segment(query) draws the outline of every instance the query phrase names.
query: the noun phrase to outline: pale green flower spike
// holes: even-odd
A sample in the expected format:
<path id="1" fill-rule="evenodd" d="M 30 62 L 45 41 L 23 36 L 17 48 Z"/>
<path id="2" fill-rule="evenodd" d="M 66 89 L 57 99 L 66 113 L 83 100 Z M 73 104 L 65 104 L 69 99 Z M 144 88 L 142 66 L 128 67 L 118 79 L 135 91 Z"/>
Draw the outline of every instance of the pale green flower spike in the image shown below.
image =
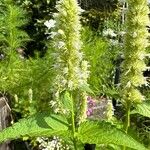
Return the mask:
<path id="1" fill-rule="evenodd" d="M 68 91 L 73 92 L 71 91 L 79 90 L 79 92 L 82 87 L 88 86 L 87 81 L 87 79 L 89 75 L 89 71 L 87 71 L 88 65 L 88 63 L 84 60 L 83 59 L 83 54 L 80 50 L 82 45 L 80 38 L 80 32 L 81 28 L 80 21 L 80 10 L 81 10 L 77 3 L 77 0 L 61 0 L 57 2 L 56 8 L 59 12 L 54 14 L 55 25 L 52 29 L 52 35 L 54 43 L 55 52 L 53 55 L 55 60 L 54 69 L 56 76 L 54 82 L 55 98 L 58 102 L 59 104 L 59 97 L 60 93 L 64 91 Z M 84 97 L 83 100 L 85 99 Z"/>
<path id="2" fill-rule="evenodd" d="M 79 116 L 78 120 L 79 118 L 78 124 L 79 124 L 84 121 L 85 121 L 85 120 L 87 117 L 87 106 L 88 108 L 87 103 L 87 97 L 86 92 L 83 92 L 81 96 L 82 98 L 82 100 L 80 104 L 80 111 Z"/>
<path id="3" fill-rule="evenodd" d="M 108 100 L 107 107 L 106 118 L 108 121 L 112 121 L 114 114 L 114 110 L 112 102 L 112 100 Z"/>
<path id="4" fill-rule="evenodd" d="M 146 65 L 144 61 L 144 57 L 146 56 L 146 52 L 145 50 L 148 45 L 148 39 L 147 41 L 148 33 L 146 27 L 149 23 L 149 19 L 148 16 L 149 10 L 147 4 L 147 0 L 128 0 L 128 6 L 129 8 L 127 12 L 126 28 L 126 32 L 124 44 L 124 57 L 125 59 L 123 63 L 123 71 L 121 83 L 123 88 L 122 93 L 124 101 L 128 101 L 136 103 L 141 103 L 144 98 L 144 96 L 139 92 L 138 87 L 144 84 L 146 84 L 146 80 L 143 76 L 143 72 L 146 68 Z"/>

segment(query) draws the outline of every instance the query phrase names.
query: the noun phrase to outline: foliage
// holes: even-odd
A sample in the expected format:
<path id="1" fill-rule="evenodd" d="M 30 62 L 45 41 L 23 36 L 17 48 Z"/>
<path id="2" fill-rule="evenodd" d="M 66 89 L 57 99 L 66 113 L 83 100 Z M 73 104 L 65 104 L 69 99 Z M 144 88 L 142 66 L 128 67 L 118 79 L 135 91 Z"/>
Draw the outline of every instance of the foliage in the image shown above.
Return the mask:
<path id="1" fill-rule="evenodd" d="M 85 9 L 97 9 L 103 11 L 107 11 L 112 12 L 116 9 L 117 9 L 118 4 L 118 0 L 106 0 L 108 1 L 102 0 L 97 0 L 99 1 L 95 0 L 79 0 L 79 4 L 80 3 L 82 8 Z"/>
<path id="2" fill-rule="evenodd" d="M 56 0 L 41 0 L 43 1 L 37 0 L 36 1 L 30 0 L 17 0 L 13 2 L 19 6 L 17 7 L 21 7 L 28 12 L 29 20 L 28 24 L 25 26 L 25 30 L 29 35 L 31 37 L 32 41 L 28 42 L 26 51 L 27 55 L 32 56 L 33 56 L 36 51 L 40 52 L 40 56 L 46 55 L 45 54 L 48 49 L 48 48 L 45 41 L 47 41 L 47 37 L 48 35 L 46 34 L 47 30 L 46 25 L 45 27 L 44 22 L 52 18 L 52 12 L 53 12 L 57 11 L 55 9 Z"/>
<path id="3" fill-rule="evenodd" d="M 84 9 L 84 11 L 82 13 L 82 21 L 83 25 L 87 26 L 88 25 L 91 29 L 95 31 L 95 30 L 98 31 L 102 32 L 104 28 L 107 28 L 107 24 L 108 20 L 110 20 L 116 23 L 119 23 L 120 15 L 120 8 L 118 6 L 118 0 L 106 0 L 108 1 L 102 0 L 97 0 L 99 1 L 92 0 L 94 1 L 88 0 L 80 0 L 80 4 L 82 9 Z"/>
<path id="4" fill-rule="evenodd" d="M 100 11 L 95 9 L 91 9 L 89 10 L 83 11 L 81 20 L 83 25 L 88 26 L 93 30 L 95 31 L 99 31 L 101 32 L 105 29 L 103 28 L 107 28 L 107 24 L 108 20 L 112 20 L 114 22 L 119 23 L 119 11 L 117 10 L 113 12 Z"/>
<path id="5" fill-rule="evenodd" d="M 33 58 L 27 59 L 29 60 L 24 60 L 24 69 L 25 71 L 18 75 L 22 76 L 23 80 L 17 87 L 15 87 L 11 94 L 15 95 L 16 93 L 17 97 L 17 100 L 15 97 L 14 106 L 14 110 L 18 112 L 22 111 L 21 112 L 22 116 L 27 116 L 30 114 L 32 114 L 39 111 L 49 109 L 49 107 L 47 107 L 47 103 L 51 97 L 51 91 L 50 87 L 53 85 L 49 83 L 53 82 L 52 81 L 53 74 L 51 65 L 52 61 L 50 54 L 47 54 L 45 57 L 41 58 L 38 57 L 33 59 Z M 32 91 L 31 95 L 32 99 L 31 100 L 29 91 Z"/>
<path id="6" fill-rule="evenodd" d="M 8 128 L 4 130 L 0 133 L 0 140 L 1 142 L 6 140 L 7 139 L 11 139 L 20 138 L 23 136 L 28 136 L 32 137 L 43 136 L 45 137 L 53 135 L 57 135 L 61 136 L 62 139 L 64 134 L 66 136 L 68 135 L 70 140 L 72 140 L 72 134 L 71 134 L 67 134 L 72 132 L 70 128 L 69 129 L 69 124 L 64 117 L 57 115 L 53 115 L 49 113 L 40 113 L 28 118 L 29 119 L 23 119 L 19 121 L 21 122 L 16 123 L 11 127 Z M 147 150 L 147 149 L 137 142 L 131 137 L 113 126 L 111 124 L 103 122 L 97 122 L 89 121 L 81 124 L 78 130 L 78 132 L 76 132 L 76 140 L 83 143 L 83 144 L 89 142 L 87 143 L 106 144 L 110 144 L 123 145 L 134 149 L 141 150 Z"/>
<path id="7" fill-rule="evenodd" d="M 150 147 L 150 142 L 149 144 L 150 138 L 150 119 L 146 117 L 140 116 L 138 116 L 138 120 L 137 118 L 138 122 L 138 124 L 136 130 L 137 133 L 138 131 L 138 137 L 140 137 L 140 141 L 144 143 L 149 149 Z"/>
<path id="8" fill-rule="evenodd" d="M 116 93 L 114 87 L 113 88 L 114 83 L 114 79 L 113 78 L 115 70 L 115 61 L 117 57 L 119 49 L 117 47 L 111 46 L 109 42 L 105 39 L 100 37 L 101 36 L 96 35 L 88 28 L 84 28 L 82 32 L 83 45 L 83 50 L 88 61 L 89 61 L 90 65 L 90 77 L 88 81 L 89 84 L 91 89 L 98 95 L 101 93 L 105 94 L 108 96 L 115 96 Z"/>
<path id="9" fill-rule="evenodd" d="M 101 38 L 98 34 L 96 35 L 89 29 L 84 28 L 82 36 L 84 47 L 82 44 L 80 34 L 81 30 L 80 15 L 80 8 L 75 0 L 61 0 L 57 2 L 56 8 L 56 12 L 45 20 L 46 16 L 42 16 L 43 21 L 33 21 L 33 26 L 38 22 L 48 27 L 42 31 L 42 35 L 46 31 L 46 38 L 50 38 L 51 42 L 49 46 L 49 51 L 45 57 L 41 58 L 37 57 L 33 59 L 25 59 L 24 53 L 20 54 L 18 50 L 25 48 L 25 41 L 29 40 L 28 36 L 23 30 L 27 22 L 25 18 L 26 15 L 20 6 L 20 9 L 10 0 L 1 1 L 0 6 L 2 9 L 0 11 L 0 33 L 1 37 L 0 41 L 1 51 L 4 56 L 0 63 L 1 67 L 0 90 L 4 93 L 9 93 L 15 97 L 14 106 L 14 110 L 20 112 L 21 110 L 24 115 L 32 114 L 42 109 L 49 110 L 48 101 L 56 114 L 43 112 L 22 120 L 8 128 L 0 132 L 0 141 L 5 141 L 8 139 L 14 139 L 26 136 L 33 137 L 43 136 L 47 137 L 52 136 L 58 136 L 68 143 L 71 149 L 82 149 L 85 143 L 101 145 L 102 143 L 104 148 L 109 147 L 116 149 L 121 149 L 125 150 L 128 147 L 133 149 L 146 150 L 144 146 L 139 143 L 128 134 L 128 129 L 130 125 L 130 112 L 131 102 L 137 102 L 142 95 L 137 89 L 143 80 L 142 72 L 145 67 L 143 60 L 145 54 L 144 50 L 147 45 L 146 37 L 147 33 L 144 27 L 147 21 L 146 15 L 147 11 L 146 3 L 130 0 L 129 7 L 127 25 L 127 31 L 125 41 L 125 48 L 124 52 L 125 60 L 123 64 L 123 71 L 121 88 L 123 87 L 122 93 L 123 97 L 122 103 L 126 105 L 126 118 L 123 131 L 105 121 L 91 121 L 87 119 L 87 113 L 88 109 L 87 105 L 91 105 L 87 101 L 87 95 L 95 92 L 97 96 L 100 93 L 113 97 L 117 92 L 113 85 L 113 77 L 115 65 L 114 62 L 117 58 L 118 52 L 120 49 L 116 46 L 112 45 L 105 39 Z M 45 3 L 47 10 L 45 14 L 49 14 L 49 10 L 46 5 L 53 1 L 37 1 L 33 2 L 27 0 L 24 6 L 28 9 L 32 8 L 36 5 L 36 10 L 41 8 Z M 149 106 L 144 103 L 135 105 L 135 111 L 145 116 L 149 117 Z M 90 88 L 87 82 L 89 75 L 88 64 L 85 58 L 91 63 L 91 77 L 89 78 Z M 136 13 L 137 10 L 141 11 L 141 4 L 144 9 L 140 14 Z M 139 21 L 135 19 L 142 16 L 143 20 Z M 112 104 L 109 112 L 112 117 Z M 82 47 L 85 55 L 81 51 Z M 132 19 L 134 13 L 136 14 Z M 50 19 L 52 17 L 55 19 Z"/>
<path id="10" fill-rule="evenodd" d="M 79 136 L 82 142 L 84 143 L 88 143 L 93 144 L 91 143 L 100 144 L 114 144 L 118 145 L 117 143 L 121 143 L 119 145 L 121 145 L 129 147 L 135 149 L 142 149 L 144 150 L 146 148 L 142 148 L 139 144 L 138 142 L 134 141 L 131 137 L 126 135 L 125 133 L 120 130 L 117 129 L 110 124 L 105 122 L 101 122 L 97 121 L 99 122 L 86 122 L 82 124 L 81 125 L 79 128 Z"/>
<path id="11" fill-rule="evenodd" d="M 7 94 L 11 95 L 12 99 L 13 100 L 15 95 L 15 100 L 16 101 L 12 101 L 12 109 L 20 113 L 24 116 L 26 116 L 33 113 L 37 110 L 45 109 L 46 103 L 42 103 L 47 101 L 48 97 L 50 99 L 51 95 L 50 94 L 51 92 L 49 88 L 50 86 L 52 74 L 51 67 L 52 60 L 50 55 L 51 51 L 50 49 L 45 57 L 41 58 L 37 57 L 33 59 L 32 58 L 28 59 L 25 58 L 25 54 L 23 50 L 25 49 L 26 43 L 29 39 L 27 33 L 23 30 L 23 26 L 25 26 L 27 22 L 26 15 L 25 11 L 20 7 L 16 6 L 12 1 L 6 2 L 8 1 L 1 1 L 1 5 L 0 22 L 1 26 L 0 31 L 1 29 L 0 36 L 0 52 L 1 56 L 3 56 L 0 60 L 0 68 L 1 66 L 0 73 L 1 77 L 0 80 L 0 90 L 3 95 Z M 32 96 L 32 100 L 29 100 L 29 89 L 33 91 Z"/>
<path id="12" fill-rule="evenodd" d="M 2 50 L 5 54 L 7 50 L 8 52 L 6 53 L 10 55 L 12 52 L 17 50 L 17 48 L 19 48 L 24 45 L 24 41 L 25 42 L 30 39 L 29 38 L 27 34 L 22 30 L 20 28 L 27 23 L 27 19 L 25 17 L 26 14 L 25 13 L 22 9 L 12 4 L 11 3 L 13 2 L 5 0 L 1 5 L 1 16 L 0 20 L 1 32 L 1 40 Z"/>
<path id="13" fill-rule="evenodd" d="M 148 101 L 146 102 L 141 103 L 143 104 L 137 104 L 136 108 L 130 113 L 133 114 L 137 114 L 137 113 L 142 115 L 146 117 L 149 117 L 150 119 L 150 102 Z"/>
<path id="14" fill-rule="evenodd" d="M 20 57 L 21 57 L 21 54 L 17 53 L 18 50 L 25 46 L 25 42 L 30 39 L 29 38 L 28 35 L 22 30 L 21 29 L 22 26 L 26 24 L 27 20 L 25 17 L 25 13 L 22 9 L 17 7 L 10 1 L 3 1 L 0 6 L 1 7 L 0 24 L 1 28 L 0 29 L 0 43 L 1 49 L 0 49 L 2 57 L 0 61 L 1 68 L 0 72 L 1 76 L 0 81 L 1 85 L 0 90 L 5 92 L 10 91 L 12 91 L 9 89 L 14 89 L 17 85 L 21 83 L 22 79 L 22 77 L 18 74 L 21 74 L 19 73 L 25 71 L 23 62 Z"/>
<path id="15" fill-rule="evenodd" d="M 36 51 L 34 50 L 40 51 L 42 56 L 44 55 L 47 49 L 45 42 L 46 41 L 48 36 L 46 26 L 45 28 L 44 23 L 48 20 L 52 19 L 52 13 L 56 12 L 55 6 L 57 1 L 58 0 L 44 0 L 42 1 L 38 0 L 34 1 L 28 0 L 16 0 L 15 3 L 22 7 L 28 12 L 28 16 L 30 16 L 29 22 L 26 26 L 25 29 L 26 31 L 30 36 L 33 40 L 34 41 L 29 42 L 27 46 L 27 49 L 25 50 L 27 54 L 32 55 Z M 83 19 L 84 24 L 92 26 L 94 29 L 99 28 L 103 28 L 105 25 L 105 21 L 109 18 L 115 19 L 115 21 L 118 17 L 117 9 L 118 3 L 116 0 L 110 1 L 110 0 L 106 2 L 104 0 L 98 1 L 99 5 L 95 4 L 98 2 L 90 1 L 88 2 L 79 0 L 79 5 L 84 9 L 86 9 L 87 11 L 86 11 L 82 13 Z M 87 4 L 91 4 L 88 7 L 88 11 L 87 9 Z M 95 6 L 99 6 L 101 8 L 95 8 Z M 97 26 L 94 25 L 98 24 L 97 25 Z"/>
<path id="16" fill-rule="evenodd" d="M 64 132 L 68 130 L 68 125 L 66 120 L 64 117 L 57 115 L 51 114 L 47 112 L 42 112 L 44 113 L 40 113 L 26 119 L 23 119 L 16 123 L 11 127 L 4 130 L 2 134 L 0 134 L 0 142 L 5 141 L 8 139 L 14 139 L 24 137 L 36 137 L 40 135 L 40 136 L 44 136 L 59 135 Z"/>

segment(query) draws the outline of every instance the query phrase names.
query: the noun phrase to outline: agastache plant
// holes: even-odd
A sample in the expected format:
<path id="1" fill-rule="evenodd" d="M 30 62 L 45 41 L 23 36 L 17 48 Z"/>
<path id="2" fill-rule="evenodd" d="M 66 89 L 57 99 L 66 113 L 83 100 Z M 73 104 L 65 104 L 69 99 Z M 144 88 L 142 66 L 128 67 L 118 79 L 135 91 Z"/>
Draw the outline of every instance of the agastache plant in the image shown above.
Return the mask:
<path id="1" fill-rule="evenodd" d="M 143 71 L 147 69 L 144 59 L 146 55 L 146 48 L 148 45 L 148 32 L 146 28 L 146 27 L 149 23 L 149 19 L 148 16 L 149 10 L 147 4 L 147 0 L 128 0 L 128 9 L 126 17 L 127 17 L 126 24 L 126 32 L 124 42 L 124 53 L 123 72 L 121 81 L 122 87 L 122 97 L 123 101 L 126 111 L 126 117 L 124 127 L 125 132 L 127 133 L 130 125 L 130 111 L 131 105 L 140 103 L 144 100 L 144 96 L 140 93 L 139 88 L 141 86 L 146 83 L 146 81 L 143 75 Z"/>
<path id="2" fill-rule="evenodd" d="M 146 28 L 147 24 L 148 26 L 149 20 L 148 16 L 149 10 L 147 4 L 147 0 L 128 0 L 128 4 L 129 8 L 128 7 L 126 26 L 126 31 L 124 47 L 124 55 L 125 59 L 123 65 L 122 83 L 123 91 L 123 98 L 126 102 L 128 101 L 136 103 L 140 103 L 144 99 L 143 95 L 139 92 L 138 87 L 146 83 L 146 81 L 143 75 L 143 71 L 146 69 L 146 65 L 144 61 L 145 55 L 146 57 L 146 52 L 145 50 L 148 45 L 148 41 L 147 36 L 148 38 L 148 32 Z"/>
<path id="3" fill-rule="evenodd" d="M 71 93 L 75 91 L 79 91 L 80 97 L 81 102 L 76 102 L 80 106 L 76 106 L 81 108 L 80 112 L 81 112 L 80 118 L 84 120 L 86 117 L 86 92 L 81 92 L 81 89 L 88 86 L 87 81 L 88 75 L 89 77 L 88 65 L 87 61 L 83 60 L 83 54 L 80 50 L 82 45 L 80 38 L 80 31 L 81 29 L 79 12 L 80 14 L 80 8 L 77 3 L 76 0 L 60 0 L 57 4 L 56 8 L 59 12 L 54 14 L 54 19 L 53 21 L 51 20 L 52 23 L 55 24 L 52 28 L 51 37 L 52 37 L 54 42 L 53 43 L 55 51 L 53 54 L 55 62 L 53 66 L 56 75 L 54 81 L 53 87 L 54 95 L 55 100 L 57 101 L 57 111 L 61 111 L 60 105 L 60 94 L 65 91 L 67 91 Z M 60 109 L 60 110 L 58 110 L 59 107 Z"/>
<path id="4" fill-rule="evenodd" d="M 55 72 L 55 77 L 53 83 L 53 87 L 54 99 L 50 104 L 59 106 L 54 108 L 57 114 L 52 112 L 50 107 L 48 111 L 41 112 L 27 118 L 21 120 L 11 126 L 0 132 L 0 142 L 6 141 L 8 139 L 13 139 L 25 137 L 45 137 L 58 137 L 64 140 L 67 144 L 71 150 L 77 150 L 84 149 L 84 146 L 86 143 L 100 145 L 115 145 L 124 146 L 128 147 L 132 149 L 143 150 L 148 150 L 148 149 L 128 135 L 110 123 L 105 121 L 85 119 L 88 113 L 87 106 L 87 96 L 86 92 L 91 90 L 88 87 L 87 80 L 89 73 L 87 70 L 88 66 L 87 62 L 82 59 L 83 55 L 80 51 L 81 47 L 80 35 L 80 31 L 81 27 L 79 19 L 80 19 L 79 14 L 80 8 L 79 8 L 76 0 L 59 0 L 56 7 L 59 13 L 54 14 L 54 20 L 51 20 L 45 23 L 49 30 L 52 29 L 51 36 L 52 37 L 55 50 L 55 53 L 53 54 L 55 61 L 53 68 Z M 49 149 L 48 145 L 53 143 L 48 143 L 45 145 L 40 145 L 44 148 Z M 88 104 L 91 108 L 95 104 L 89 100 Z M 109 106 L 107 111 L 113 113 L 109 110 L 113 110 L 111 106 Z M 110 117 L 108 112 L 107 116 Z"/>

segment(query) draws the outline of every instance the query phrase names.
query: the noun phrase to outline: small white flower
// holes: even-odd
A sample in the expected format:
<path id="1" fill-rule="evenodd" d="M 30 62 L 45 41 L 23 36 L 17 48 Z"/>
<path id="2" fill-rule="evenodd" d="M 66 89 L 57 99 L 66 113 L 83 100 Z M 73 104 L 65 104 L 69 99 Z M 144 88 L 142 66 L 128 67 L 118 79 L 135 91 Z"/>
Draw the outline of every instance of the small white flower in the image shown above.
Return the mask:
<path id="1" fill-rule="evenodd" d="M 63 41 L 59 41 L 57 45 L 59 49 L 65 46 L 65 43 Z"/>
<path id="2" fill-rule="evenodd" d="M 79 10 L 81 13 L 85 12 L 85 10 L 80 8 Z"/>
<path id="3" fill-rule="evenodd" d="M 55 27 L 55 25 L 56 21 L 52 19 L 48 20 L 43 24 L 49 29 Z"/>
<path id="4" fill-rule="evenodd" d="M 55 106 L 57 102 L 55 101 L 50 101 L 50 103 L 49 103 L 51 107 L 54 107 Z"/>
<path id="5" fill-rule="evenodd" d="M 116 37 L 118 35 L 114 33 L 111 33 L 110 36 L 112 37 Z"/>
<path id="6" fill-rule="evenodd" d="M 145 58 L 145 54 L 144 53 L 140 53 L 139 55 L 139 59 L 142 60 Z"/>
<path id="7" fill-rule="evenodd" d="M 129 80 L 126 85 L 126 89 L 128 87 L 131 87 L 131 82 Z"/>
<path id="8" fill-rule="evenodd" d="M 57 108 L 53 111 L 57 114 L 59 112 L 61 111 L 59 110 L 61 109 Z"/>
<path id="9" fill-rule="evenodd" d="M 43 139 L 39 137 L 36 139 L 39 143 L 42 143 L 43 141 Z"/>
<path id="10" fill-rule="evenodd" d="M 73 81 L 69 80 L 68 82 L 68 86 L 71 90 L 72 89 L 74 84 L 73 85 Z"/>
<path id="11" fill-rule="evenodd" d="M 145 79 L 144 84 L 145 86 L 150 87 L 149 82 L 148 83 Z"/>
<path id="12" fill-rule="evenodd" d="M 134 38 L 138 37 L 137 36 L 137 33 L 135 31 L 132 36 Z"/>
<path id="13" fill-rule="evenodd" d="M 60 29 L 58 31 L 59 34 L 64 35 L 64 31 Z"/>
<path id="14" fill-rule="evenodd" d="M 150 59 L 150 54 L 145 54 L 145 57 L 149 57 Z"/>
<path id="15" fill-rule="evenodd" d="M 59 92 L 58 90 L 55 94 L 55 97 L 59 97 Z"/>
<path id="16" fill-rule="evenodd" d="M 3 59 L 4 58 L 4 54 L 0 54 L 0 59 Z"/>
<path id="17" fill-rule="evenodd" d="M 88 66 L 89 68 L 88 62 L 84 60 L 83 62 L 82 60 L 82 68 L 83 70 L 87 70 Z"/>
<path id="18" fill-rule="evenodd" d="M 68 67 L 66 67 L 63 69 L 63 73 L 66 74 L 68 73 Z"/>
<path id="19" fill-rule="evenodd" d="M 64 87 L 65 86 L 67 82 L 68 81 L 64 79 L 64 80 L 61 81 L 61 83 Z"/>
<path id="20" fill-rule="evenodd" d="M 60 65 L 59 64 L 55 64 L 53 65 L 52 65 L 54 69 L 59 69 L 60 67 Z"/>
<path id="21" fill-rule="evenodd" d="M 121 36 L 123 36 L 127 33 L 124 31 L 120 31 L 119 34 Z"/>
<path id="22" fill-rule="evenodd" d="M 111 44 L 114 45 L 114 46 L 119 44 L 118 41 L 119 40 L 116 40 L 110 39 Z"/>
<path id="23" fill-rule="evenodd" d="M 58 34 L 55 32 L 51 32 L 51 33 L 50 37 L 53 38 Z"/>
<path id="24" fill-rule="evenodd" d="M 81 47 L 81 46 L 78 42 L 74 42 L 73 45 L 76 49 L 80 49 Z"/>
<path id="25" fill-rule="evenodd" d="M 63 109 L 62 112 L 63 114 L 67 114 L 68 111 L 65 109 Z"/>
<path id="26" fill-rule="evenodd" d="M 61 16 L 62 14 L 65 18 L 67 15 L 67 14 L 66 10 L 63 10 L 62 8 Z"/>
<path id="27" fill-rule="evenodd" d="M 53 13 L 53 17 L 58 17 L 59 14 L 57 13 Z"/>
<path id="28" fill-rule="evenodd" d="M 120 3 L 125 3 L 127 1 L 125 0 L 119 0 Z"/>
<path id="29" fill-rule="evenodd" d="M 116 37 L 118 35 L 116 34 L 115 34 L 113 30 L 109 28 L 110 29 L 108 29 L 104 31 L 103 30 L 103 35 L 106 36 Z"/>

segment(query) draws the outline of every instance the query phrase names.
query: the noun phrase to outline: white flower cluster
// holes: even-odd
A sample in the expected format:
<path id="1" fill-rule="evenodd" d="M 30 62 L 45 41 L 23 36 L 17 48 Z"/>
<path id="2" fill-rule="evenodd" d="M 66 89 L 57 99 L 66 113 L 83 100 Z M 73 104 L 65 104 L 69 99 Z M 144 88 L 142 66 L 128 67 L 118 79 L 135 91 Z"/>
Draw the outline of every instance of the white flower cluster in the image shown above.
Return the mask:
<path id="1" fill-rule="evenodd" d="M 112 45 L 114 46 L 119 44 L 118 40 L 111 39 L 109 40 L 111 44 Z"/>
<path id="2" fill-rule="evenodd" d="M 62 139 L 58 139 L 60 138 L 54 136 L 53 139 L 49 140 L 51 139 L 46 138 L 42 138 L 38 137 L 37 140 L 38 143 L 39 141 L 39 149 L 42 150 L 69 150 L 70 149 L 68 145 L 64 144 L 63 143 Z"/>
<path id="3" fill-rule="evenodd" d="M 51 28 L 55 27 L 55 25 L 56 21 L 52 19 L 45 21 L 44 24 L 48 29 L 52 29 Z"/>
<path id="4" fill-rule="evenodd" d="M 122 37 L 127 33 L 125 31 L 121 31 L 117 34 L 120 35 Z"/>
<path id="5" fill-rule="evenodd" d="M 105 37 L 109 36 L 112 37 L 116 37 L 117 35 L 112 29 L 108 28 L 108 29 L 103 31 L 103 36 L 107 36 Z"/>
<path id="6" fill-rule="evenodd" d="M 80 7 L 78 5 L 76 0 L 61 0 L 57 2 L 56 8 L 58 11 L 58 13 L 55 13 L 53 17 L 56 22 L 55 26 L 52 30 L 51 34 L 51 38 L 53 38 L 53 46 L 55 50 L 53 54 L 53 56 L 55 63 L 53 67 L 55 74 L 55 78 L 53 82 L 52 93 L 53 91 L 53 101 L 50 102 L 51 107 L 53 108 L 54 112 L 63 114 L 67 114 L 68 110 L 64 110 L 64 108 L 62 108 L 60 96 L 62 96 L 61 94 L 65 91 L 73 92 L 77 91 L 80 96 L 76 103 L 81 108 L 79 108 L 81 113 L 79 118 L 83 118 L 78 120 L 85 120 L 86 116 L 84 115 L 86 112 L 85 98 L 86 92 L 82 93 L 83 92 L 83 88 L 88 87 L 87 80 L 87 79 L 89 75 L 88 67 L 89 67 L 88 63 L 84 60 L 83 59 L 83 54 L 81 51 L 82 44 L 80 34 L 81 27 L 79 14 L 81 11 Z"/>
<path id="7" fill-rule="evenodd" d="M 55 80 L 55 85 L 59 91 L 62 91 L 67 89 L 70 90 L 74 90 L 80 87 L 84 84 L 87 84 L 87 79 L 89 75 L 89 72 L 87 71 L 88 65 L 86 61 L 82 61 L 83 57 L 83 53 L 81 52 L 80 51 L 82 43 L 81 44 L 80 37 L 80 21 L 78 14 L 80 10 L 80 8 L 73 3 L 75 2 L 71 2 L 73 4 L 70 4 L 70 2 L 71 1 L 66 1 L 60 0 L 62 1 L 59 1 L 56 7 L 58 11 L 59 12 L 54 14 L 54 18 L 57 24 L 55 26 L 51 33 L 51 36 L 54 40 L 54 47 L 56 50 L 54 54 L 53 55 L 55 58 L 54 70 L 57 72 Z M 72 11 L 66 8 L 67 6 L 69 9 L 70 5 L 71 5 L 75 6 L 71 6 L 73 9 Z M 68 14 L 70 14 L 73 16 L 68 18 Z M 74 10 L 76 14 L 73 13 Z"/>
<path id="8" fill-rule="evenodd" d="M 118 41 L 118 37 L 124 37 L 124 36 L 126 32 L 122 31 L 117 32 L 111 29 L 111 28 L 107 28 L 109 29 L 103 31 L 103 36 L 109 39 L 109 42 L 112 43 L 110 44 L 114 46 L 119 45 L 121 46 L 123 41 Z"/>
<path id="9" fill-rule="evenodd" d="M 119 3 L 123 4 L 124 3 L 128 1 L 126 0 L 119 0 Z"/>
<path id="10" fill-rule="evenodd" d="M 108 29 L 103 31 L 103 36 L 108 38 L 112 46 L 115 46 L 119 44 L 118 40 L 116 39 L 117 35 L 114 31 L 115 30 L 113 30 L 109 28 Z"/>

